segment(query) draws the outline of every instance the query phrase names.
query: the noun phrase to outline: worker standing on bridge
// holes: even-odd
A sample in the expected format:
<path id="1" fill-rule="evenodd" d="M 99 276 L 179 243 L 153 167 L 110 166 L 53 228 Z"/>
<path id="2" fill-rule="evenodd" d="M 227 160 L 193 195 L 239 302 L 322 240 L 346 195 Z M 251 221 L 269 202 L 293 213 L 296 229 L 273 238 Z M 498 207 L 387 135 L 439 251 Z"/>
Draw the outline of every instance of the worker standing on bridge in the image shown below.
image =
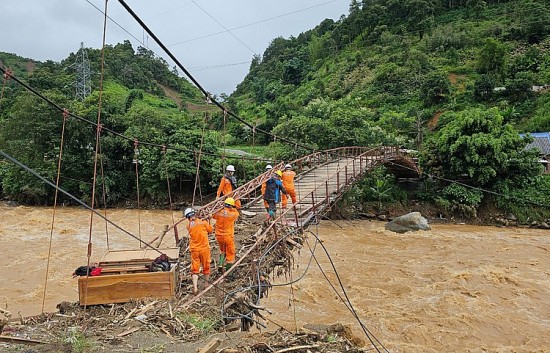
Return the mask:
<path id="1" fill-rule="evenodd" d="M 266 187 L 266 185 L 267 181 L 262 183 L 261 190 L 262 198 L 263 198 L 265 193 Z M 269 164 L 267 166 L 266 164 L 265 171 L 266 173 L 271 170 L 272 170 L 273 167 Z M 269 206 L 266 200 L 264 198 L 264 206 L 266 210 L 267 213 L 269 209 Z"/>
<path id="2" fill-rule="evenodd" d="M 201 265 L 202 267 L 202 272 L 207 283 L 210 276 L 210 267 L 211 255 L 208 237 L 208 234 L 213 232 L 213 228 L 207 221 L 197 218 L 195 210 L 192 208 L 188 208 L 184 211 L 184 215 L 188 220 L 187 229 L 189 233 L 190 241 L 189 245 L 191 256 L 191 274 L 193 286 L 193 293 L 194 295 L 198 294 L 198 281 Z"/>
<path id="3" fill-rule="evenodd" d="M 276 206 L 279 201 L 280 193 L 288 194 L 284 187 L 281 181 L 282 173 L 280 170 L 277 170 L 275 175 L 266 181 L 266 186 L 264 194 L 264 201 L 266 201 L 268 205 L 268 219 L 275 219 L 276 210 Z"/>
<path id="4" fill-rule="evenodd" d="M 234 227 L 235 222 L 239 216 L 239 213 L 235 207 L 235 200 L 229 196 L 225 201 L 225 208 L 215 213 L 212 217 L 216 220 L 215 229 L 215 234 L 220 250 L 219 268 L 223 273 L 230 268 L 234 263 L 235 259 Z"/>
<path id="5" fill-rule="evenodd" d="M 216 198 L 229 194 L 237 188 L 237 181 L 234 175 L 235 171 L 235 167 L 232 165 L 228 165 L 226 168 L 226 172 L 222 178 L 216 194 Z M 237 208 L 240 208 L 241 206 L 240 200 L 235 200 L 235 204 Z"/>
<path id="6" fill-rule="evenodd" d="M 284 188 L 288 194 L 282 194 L 282 209 L 286 209 L 288 202 L 288 195 L 292 199 L 292 203 L 295 204 L 297 201 L 296 192 L 295 188 L 294 181 L 296 174 L 292 169 L 292 166 L 289 164 L 285 164 L 285 169 L 282 174 L 282 183 Z"/>

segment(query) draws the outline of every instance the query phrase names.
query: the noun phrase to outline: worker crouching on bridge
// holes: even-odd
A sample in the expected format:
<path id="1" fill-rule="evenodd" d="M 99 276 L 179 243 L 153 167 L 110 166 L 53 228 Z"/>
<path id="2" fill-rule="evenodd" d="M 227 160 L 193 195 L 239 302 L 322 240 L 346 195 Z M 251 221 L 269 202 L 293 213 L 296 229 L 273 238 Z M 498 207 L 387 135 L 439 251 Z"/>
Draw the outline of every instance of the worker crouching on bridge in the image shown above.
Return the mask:
<path id="1" fill-rule="evenodd" d="M 296 174 L 292 169 L 292 166 L 289 164 L 285 164 L 285 169 L 282 173 L 282 183 L 284 188 L 288 194 L 282 194 L 282 206 L 283 210 L 286 209 L 288 202 L 289 195 L 292 200 L 292 202 L 294 205 L 297 201 L 296 191 L 295 188 L 294 181 Z"/>
<path id="2" fill-rule="evenodd" d="M 226 168 L 226 172 L 222 178 L 216 194 L 216 198 L 219 198 L 220 196 L 224 196 L 228 195 L 237 188 L 237 181 L 234 175 L 235 171 L 235 167 L 232 165 L 228 165 Z M 236 200 L 235 203 L 238 208 L 242 207 L 241 206 L 240 200 Z"/>
<path id="3" fill-rule="evenodd" d="M 281 181 L 282 173 L 280 170 L 277 170 L 275 175 L 266 181 L 266 186 L 264 194 L 264 201 L 266 201 L 268 205 L 268 219 L 275 219 L 276 211 L 276 206 L 279 201 L 279 196 L 281 192 L 286 195 L 287 193 Z"/>
<path id="4" fill-rule="evenodd" d="M 191 274 L 193 286 L 193 293 L 194 295 L 198 294 L 198 281 L 201 265 L 202 267 L 202 272 L 207 283 L 209 281 L 211 256 L 209 243 L 208 234 L 213 232 L 213 227 L 206 221 L 195 217 L 196 211 L 191 208 L 187 208 L 184 213 L 184 215 L 188 220 L 187 230 L 188 230 L 190 238 L 190 242 L 189 246 L 191 255 Z"/>
<path id="5" fill-rule="evenodd" d="M 215 229 L 215 234 L 220 250 L 219 268 L 223 273 L 235 263 L 234 225 L 239 216 L 239 212 L 236 208 L 236 201 L 232 198 L 228 197 L 225 201 L 225 208 L 215 213 L 212 217 L 216 220 Z"/>

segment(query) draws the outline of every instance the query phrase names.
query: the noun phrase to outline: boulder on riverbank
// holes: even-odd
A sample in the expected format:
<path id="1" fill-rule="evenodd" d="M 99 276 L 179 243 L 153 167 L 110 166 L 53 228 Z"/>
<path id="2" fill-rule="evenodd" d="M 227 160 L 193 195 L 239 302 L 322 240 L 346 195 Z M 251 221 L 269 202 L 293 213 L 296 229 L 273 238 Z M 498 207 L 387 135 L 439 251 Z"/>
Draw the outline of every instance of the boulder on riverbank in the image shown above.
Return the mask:
<path id="1" fill-rule="evenodd" d="M 425 230 L 429 230 L 431 229 L 426 219 L 422 216 L 420 212 L 412 212 L 395 218 L 391 221 L 386 224 L 385 229 L 398 233 L 405 233 L 409 231 Z"/>

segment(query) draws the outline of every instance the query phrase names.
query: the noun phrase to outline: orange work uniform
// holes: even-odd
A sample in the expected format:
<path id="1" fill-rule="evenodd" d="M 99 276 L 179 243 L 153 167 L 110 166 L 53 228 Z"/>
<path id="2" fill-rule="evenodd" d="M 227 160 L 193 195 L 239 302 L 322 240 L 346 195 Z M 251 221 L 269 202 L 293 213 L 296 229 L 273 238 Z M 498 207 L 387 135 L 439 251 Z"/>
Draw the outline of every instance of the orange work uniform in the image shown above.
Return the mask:
<path id="1" fill-rule="evenodd" d="M 220 252 L 225 255 L 226 262 L 230 264 L 234 263 L 235 259 L 234 229 L 234 224 L 239 216 L 239 212 L 234 208 L 226 207 L 214 214 L 213 217 L 216 221 L 215 233 L 218 244 L 220 248 Z"/>
<path id="2" fill-rule="evenodd" d="M 221 180 L 218 188 L 216 194 L 216 198 L 230 194 L 235 188 L 236 190 L 236 185 L 233 185 L 231 181 L 227 176 L 228 175 L 224 175 Z M 241 201 L 236 199 L 235 202 L 235 206 L 239 208 L 241 207 Z"/>
<path id="3" fill-rule="evenodd" d="M 287 192 L 288 195 L 284 194 L 282 196 L 282 207 L 286 209 L 288 202 L 288 196 L 290 196 L 294 205 L 297 201 L 296 190 L 295 191 L 294 180 L 296 174 L 294 171 L 290 170 L 285 170 L 282 174 L 282 183 L 284 188 Z"/>
<path id="4" fill-rule="evenodd" d="M 261 192 L 262 198 L 263 200 L 263 195 L 264 197 L 265 192 L 267 185 L 266 187 L 266 182 L 263 182 L 261 188 Z M 266 200 L 262 201 L 264 202 L 264 206 L 267 210 L 269 207 L 269 206 Z"/>
<path id="5" fill-rule="evenodd" d="M 189 244 L 191 255 L 191 274 L 199 274 L 201 265 L 202 265 L 202 272 L 205 276 L 210 274 L 210 257 L 211 259 L 210 248 L 207 234 L 213 232 L 213 227 L 206 221 L 197 218 L 189 221 L 187 227 L 190 237 L 190 246 Z"/>

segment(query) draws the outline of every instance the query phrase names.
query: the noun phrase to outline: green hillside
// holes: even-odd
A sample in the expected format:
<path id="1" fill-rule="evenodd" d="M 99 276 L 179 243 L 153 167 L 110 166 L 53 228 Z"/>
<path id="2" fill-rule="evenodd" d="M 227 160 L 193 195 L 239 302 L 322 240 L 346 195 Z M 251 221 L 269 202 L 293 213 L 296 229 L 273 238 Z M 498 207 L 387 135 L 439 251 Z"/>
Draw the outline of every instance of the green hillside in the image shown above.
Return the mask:
<path id="1" fill-rule="evenodd" d="M 417 0 L 412 1 L 366 0 L 360 2 L 353 0 L 350 6 L 350 14 L 336 22 L 326 20 L 315 28 L 296 37 L 274 39 L 261 57 L 255 57 L 249 73 L 231 97 L 231 103 L 240 114 L 269 128 L 274 126 L 274 132 L 301 139 L 319 147 L 331 147 L 353 143 L 364 145 L 395 142 L 410 147 L 418 147 L 425 128 L 435 123 L 440 112 L 459 111 L 476 106 L 488 108 L 495 106 L 507 114 L 506 119 L 522 131 L 550 130 L 550 116 L 544 114 L 550 107 L 547 92 L 535 93 L 530 90 L 533 85 L 550 84 L 550 6 L 548 2 L 527 0 L 513 1 L 451 1 Z M 335 129 L 332 135 L 318 141 L 316 133 L 308 135 L 307 131 Z M 340 125 L 349 127 L 342 137 L 338 132 Z M 506 91 L 495 92 L 494 87 L 506 87 Z M 381 133 L 368 133 L 379 128 Z"/>
<path id="2" fill-rule="evenodd" d="M 274 39 L 263 54 L 254 58 L 249 73 L 229 99 L 229 103 L 241 116 L 278 135 L 298 140 L 316 148 L 329 148 L 348 145 L 370 146 L 396 144 L 419 151 L 421 166 L 425 174 L 436 178 L 427 194 L 413 196 L 437 202 L 442 209 L 475 217 L 477 207 L 490 197 L 482 189 L 505 194 L 489 202 L 509 210 L 519 204 L 511 196 L 529 196 L 529 202 L 550 204 L 543 191 L 548 183 L 547 178 L 539 177 L 541 168 L 535 153 L 522 151 L 528 140 L 519 139 L 518 132 L 550 131 L 550 87 L 536 87 L 550 84 L 550 4 L 546 1 L 518 0 L 510 1 L 352 0 L 348 15 L 337 21 L 325 20 L 315 28 L 296 37 Z M 406 198 L 397 190 L 391 177 L 379 175 L 364 182 L 358 197 L 364 201 L 379 201 L 379 190 L 387 190 L 385 197 L 388 201 Z M 295 152 L 289 147 L 278 146 L 280 156 L 292 156 Z M 458 180 L 480 189 L 468 189 L 443 180 Z"/>
<path id="3" fill-rule="evenodd" d="M 207 186 L 210 180 L 218 177 L 220 162 L 217 157 L 220 138 L 218 131 L 210 130 L 211 120 L 219 119 L 219 110 L 205 103 L 201 92 L 171 69 L 166 62 L 141 46 L 135 50 L 128 41 L 112 46 L 106 46 L 103 87 L 101 97 L 102 151 L 100 155 L 104 176 L 107 194 L 107 203 L 114 204 L 126 200 L 135 200 L 137 193 L 135 168 L 132 162 L 136 159 L 134 140 L 138 141 L 139 158 L 141 162 L 140 196 L 153 201 L 166 202 L 168 191 L 166 179 L 171 180 L 175 195 L 187 194 L 192 187 L 182 180 L 194 180 L 196 169 L 195 151 L 203 140 L 203 152 L 211 154 L 203 156 L 201 163 L 203 184 Z M 12 70 L 14 76 L 44 97 L 31 93 L 13 80 L 5 82 L 3 99 L 0 103 L 0 148 L 51 180 L 55 180 L 63 120 L 61 112 L 46 101 L 47 99 L 77 116 L 67 119 L 62 160 L 61 187 L 86 201 L 90 199 L 93 176 L 96 133 L 93 123 L 97 122 L 101 65 L 101 50 L 88 48 L 92 86 L 91 94 L 82 101 L 75 99 L 76 53 L 72 53 L 62 62 L 39 62 L 0 52 L 0 60 L 3 68 Z M 19 168 L 4 161 L 0 165 L 1 190 L 3 198 L 31 204 L 50 204 L 53 200 L 54 190 Z M 163 155 L 161 145 L 171 146 Z"/>

